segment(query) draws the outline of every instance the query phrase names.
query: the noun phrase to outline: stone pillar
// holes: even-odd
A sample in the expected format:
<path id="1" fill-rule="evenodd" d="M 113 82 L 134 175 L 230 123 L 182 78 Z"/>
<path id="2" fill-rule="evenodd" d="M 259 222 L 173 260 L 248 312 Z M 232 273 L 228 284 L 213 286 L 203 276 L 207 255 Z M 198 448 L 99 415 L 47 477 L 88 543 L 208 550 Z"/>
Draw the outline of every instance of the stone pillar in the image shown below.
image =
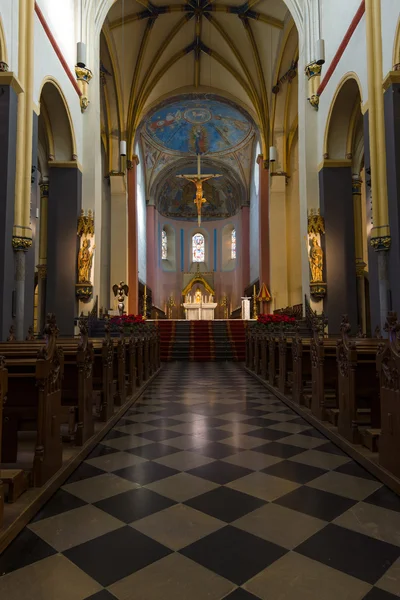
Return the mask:
<path id="1" fill-rule="evenodd" d="M 358 326 L 362 329 L 363 333 L 366 333 L 367 318 L 366 314 L 365 297 L 365 269 L 366 265 L 363 259 L 363 229 L 365 226 L 362 217 L 362 182 L 358 175 L 353 175 L 352 188 L 353 199 L 354 221 L 355 259 L 357 285 Z"/>
<path id="2" fill-rule="evenodd" d="M 135 154 L 128 166 L 127 174 L 128 186 L 128 280 L 129 290 L 128 305 L 130 313 L 137 314 L 138 310 L 138 251 L 137 228 L 137 167 L 139 163 L 138 157 Z"/>
<path id="3" fill-rule="evenodd" d="M 13 246 L 15 253 L 15 303 L 16 333 L 17 339 L 23 340 L 24 336 L 25 292 L 25 271 L 26 253 L 32 244 L 32 232 L 29 224 L 31 193 L 32 139 L 33 76 L 34 38 L 34 0 L 19 0 L 19 38 L 18 61 L 18 74 L 23 90 L 18 99 L 17 136 L 16 176 L 15 185 L 15 203 L 13 237 Z"/>
<path id="4" fill-rule="evenodd" d="M 47 244 L 48 222 L 48 204 L 49 188 L 48 179 L 46 176 L 40 184 L 40 210 L 39 233 L 39 264 L 37 265 L 38 275 L 38 332 L 42 332 L 45 324 L 46 316 L 46 298 L 47 276 Z"/>
<path id="5" fill-rule="evenodd" d="M 373 227 L 371 235 L 371 245 L 378 254 L 377 266 L 378 272 L 379 308 L 380 327 L 384 327 L 390 303 L 389 298 L 389 268 L 388 253 L 391 243 L 389 224 L 387 188 L 386 155 L 384 108 L 382 88 L 382 41 L 381 18 L 381 2 L 374 0 L 366 0 L 366 32 L 368 84 L 369 129 L 372 194 L 373 216 Z"/>
<path id="6" fill-rule="evenodd" d="M 270 203 L 270 247 L 278 249 L 271 254 L 270 275 L 271 279 L 270 286 L 271 294 L 273 298 L 272 310 L 287 307 L 289 303 L 288 290 L 287 238 L 286 193 L 286 180 L 285 176 L 275 175 L 271 172 Z"/>
<path id="7" fill-rule="evenodd" d="M 127 282 L 127 200 L 126 181 L 124 173 L 110 173 L 111 211 L 111 242 L 110 275 L 111 287 L 123 281 Z M 112 308 L 115 304 L 115 298 L 111 288 L 110 290 L 110 305 Z"/>
<path id="8" fill-rule="evenodd" d="M 146 257 L 147 269 L 146 278 L 149 287 L 152 291 L 153 297 L 153 305 L 156 292 L 156 275 L 157 253 L 160 244 L 156 237 L 156 210 L 154 205 L 147 205 L 146 224 L 146 234 L 147 242 Z"/>
<path id="9" fill-rule="evenodd" d="M 47 273 L 46 310 L 56 315 L 58 327 L 61 335 L 69 336 L 74 334 L 74 320 L 78 312 L 78 303 L 76 295 L 77 271 L 77 261 L 79 241 L 77 234 L 77 222 L 81 211 L 82 189 L 82 175 L 77 166 L 67 166 L 55 163 L 51 163 L 48 204 L 48 216 Z"/>
<path id="10" fill-rule="evenodd" d="M 0 77 L 0 245 L 1 249 L 0 256 L 0 340 L 5 341 L 7 337 L 13 318 L 14 265 L 12 239 L 14 216 L 14 209 L 16 162 L 17 116 L 18 98 L 21 88 L 13 73 L 1 72 Z"/>
<path id="11" fill-rule="evenodd" d="M 385 91 L 384 98 L 386 149 L 387 182 L 388 188 L 388 203 L 389 219 L 391 235 L 391 246 L 389 256 L 389 278 L 390 282 L 391 298 L 393 310 L 400 312 L 400 279 L 399 275 L 400 271 L 400 66 L 399 70 L 393 71 L 386 77 L 384 84 Z"/>
<path id="12" fill-rule="evenodd" d="M 356 274 L 355 261 L 354 221 L 352 191 L 352 178 L 351 167 L 323 167 L 319 173 L 320 183 L 320 200 L 321 214 L 325 220 L 325 235 L 322 240 L 322 248 L 324 249 L 327 293 L 324 303 L 324 311 L 328 319 L 329 333 L 336 334 L 340 332 L 340 325 L 343 314 L 347 314 L 351 323 L 357 324 Z"/>
<path id="13" fill-rule="evenodd" d="M 243 294 L 250 282 L 250 209 L 247 205 L 241 208 L 241 238 L 239 244 L 237 247 L 237 257 L 240 256 L 242 268 L 242 279 L 240 289 Z"/>
<path id="14" fill-rule="evenodd" d="M 260 183 L 259 184 L 259 242 L 260 252 L 259 269 L 260 289 L 263 283 L 265 283 L 269 289 L 270 286 L 270 246 L 269 239 L 270 233 L 269 210 L 269 161 L 264 161 L 261 155 L 258 158 Z"/>

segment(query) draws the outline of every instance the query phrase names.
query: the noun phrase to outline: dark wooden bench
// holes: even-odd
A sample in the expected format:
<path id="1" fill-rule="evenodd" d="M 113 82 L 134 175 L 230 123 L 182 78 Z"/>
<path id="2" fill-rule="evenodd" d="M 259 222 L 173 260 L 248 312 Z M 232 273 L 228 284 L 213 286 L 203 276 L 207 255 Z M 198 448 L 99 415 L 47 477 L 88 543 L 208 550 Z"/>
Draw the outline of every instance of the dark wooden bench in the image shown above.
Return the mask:
<path id="1" fill-rule="evenodd" d="M 286 335 L 282 326 L 281 329 L 278 341 L 279 364 L 278 375 L 278 389 L 283 394 L 289 394 L 293 385 L 293 376 L 292 339 L 292 335 Z"/>
<path id="2" fill-rule="evenodd" d="M 292 340 L 292 363 L 293 369 L 292 400 L 300 405 L 306 405 L 309 409 L 311 404 L 307 401 L 311 398 L 312 382 L 311 358 L 310 349 L 311 340 L 308 338 L 301 338 L 297 330 L 295 337 Z"/>
<path id="3" fill-rule="evenodd" d="M 7 404 L 3 407 L 2 458 L 2 468 L 14 466 L 23 468 L 28 467 L 32 473 L 32 485 L 41 487 L 62 466 L 62 446 L 60 430 L 62 418 L 61 409 L 61 394 L 64 369 L 64 357 L 62 348 L 57 345 L 57 328 L 54 315 L 49 315 L 44 332 L 46 341 L 39 350 L 29 342 L 20 346 L 18 358 L 13 354 L 8 357 L 6 344 L 1 344 L 1 352 L 5 357 L 8 374 L 8 387 Z"/>
<path id="4" fill-rule="evenodd" d="M 376 369 L 376 359 L 378 348 L 382 341 L 375 338 L 368 339 L 364 338 L 349 338 L 351 327 L 346 315 L 344 316 L 341 325 L 341 338 L 337 342 L 338 396 L 338 432 L 345 438 L 353 443 L 364 443 L 372 450 L 377 450 L 373 441 L 379 437 L 377 433 L 381 425 L 379 382 Z"/>
<path id="5" fill-rule="evenodd" d="M 381 413 L 381 432 L 379 440 L 379 461 L 382 466 L 400 479 L 400 336 L 400 324 L 397 317 L 397 313 L 391 312 L 388 316 L 386 328 L 389 338 L 385 341 L 381 340 L 377 355 L 377 369 L 379 377 Z"/>
<path id="6" fill-rule="evenodd" d="M 329 337 L 323 337 L 317 327 L 315 327 L 313 333 L 310 343 L 311 371 L 312 380 L 311 393 L 311 398 L 305 401 L 309 405 L 314 416 L 322 421 L 328 418 L 328 410 L 332 409 L 337 410 L 338 406 L 338 392 L 337 388 L 338 384 L 336 347 L 338 338 L 337 336 Z"/>

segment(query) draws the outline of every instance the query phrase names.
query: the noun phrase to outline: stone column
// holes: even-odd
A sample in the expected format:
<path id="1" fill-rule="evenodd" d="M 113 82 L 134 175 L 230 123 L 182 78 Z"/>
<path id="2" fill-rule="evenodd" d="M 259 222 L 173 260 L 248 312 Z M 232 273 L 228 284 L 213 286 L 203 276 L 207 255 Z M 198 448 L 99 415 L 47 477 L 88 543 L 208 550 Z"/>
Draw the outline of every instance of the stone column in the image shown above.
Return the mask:
<path id="1" fill-rule="evenodd" d="M 325 235 L 322 240 L 322 249 L 324 250 L 327 293 L 324 303 L 324 311 L 328 319 L 329 333 L 335 334 L 339 333 L 342 315 L 347 314 L 351 323 L 357 324 L 357 312 L 354 225 L 354 217 L 352 193 L 352 180 L 351 165 L 340 167 L 324 167 L 319 171 L 320 185 L 320 200 L 321 214 L 325 220 Z"/>
<path id="2" fill-rule="evenodd" d="M 373 227 L 371 235 L 371 245 L 378 254 L 377 261 L 379 297 L 379 305 L 380 327 L 384 327 L 389 307 L 389 268 L 388 253 L 391 243 L 388 208 L 386 160 L 385 124 L 384 119 L 384 108 L 382 88 L 382 44 L 381 21 L 381 2 L 374 0 L 366 0 L 366 32 L 368 84 L 369 150 L 370 154 L 373 214 Z"/>
<path id="3" fill-rule="evenodd" d="M 260 183 L 259 181 L 259 242 L 260 252 L 259 269 L 260 289 L 263 283 L 265 283 L 269 289 L 270 283 L 270 246 L 269 239 L 270 233 L 269 210 L 269 161 L 263 159 L 261 155 L 258 158 Z"/>
<path id="4" fill-rule="evenodd" d="M 81 211 L 82 191 L 82 175 L 78 167 L 71 162 L 70 166 L 66 166 L 65 163 L 50 163 L 51 169 L 49 186 L 48 215 L 47 275 L 46 310 L 55 314 L 61 335 L 69 336 L 74 334 L 74 320 L 78 315 L 78 303 L 76 294 L 77 272 L 77 261 L 79 241 L 77 234 L 77 222 Z"/>
<path id="5" fill-rule="evenodd" d="M 242 279 L 240 287 L 240 293 L 244 293 L 244 291 L 250 283 L 250 208 L 247 206 L 243 206 L 241 210 L 241 237 L 239 240 L 239 246 L 237 243 L 237 261 L 239 256 L 242 267 Z"/>
<path id="6" fill-rule="evenodd" d="M 363 181 L 357 175 L 353 175 L 352 188 L 353 199 L 354 221 L 355 256 L 356 273 L 357 281 L 357 294 L 358 316 L 358 324 L 364 333 L 366 333 L 366 326 L 367 320 L 366 316 L 365 295 L 365 269 L 366 265 L 363 259 L 363 229 L 365 226 L 362 217 L 362 195 L 361 190 Z"/>
<path id="7" fill-rule="evenodd" d="M 270 203 L 270 246 L 277 250 L 271 253 L 270 276 L 271 293 L 275 299 L 271 306 L 274 310 L 287 307 L 289 303 L 288 290 L 287 238 L 286 192 L 286 180 L 285 176 L 277 175 L 271 172 Z"/>
<path id="8" fill-rule="evenodd" d="M 152 291 L 153 297 L 153 305 L 156 292 L 156 275 L 157 253 L 160 244 L 156 237 L 156 210 L 154 204 L 147 206 L 146 223 L 146 237 L 147 241 L 146 258 L 147 267 L 146 278 L 148 285 Z"/>
<path id="9" fill-rule="evenodd" d="M 392 306 L 394 310 L 400 312 L 400 189 L 400 65 L 394 65 L 393 69 L 386 78 L 384 84 L 384 98 L 386 149 L 387 182 L 388 186 L 388 206 L 391 235 L 391 246 L 389 256 L 389 274 Z"/>
<path id="10" fill-rule="evenodd" d="M 0 327 L 0 340 L 5 341 L 7 337 L 13 318 L 14 265 L 14 259 L 12 243 L 12 239 L 14 216 L 14 210 L 16 163 L 17 117 L 18 95 L 22 90 L 13 73 L 1 72 L 0 77 L 0 208 Z"/>
<path id="11" fill-rule="evenodd" d="M 13 246 L 15 253 L 15 303 L 16 333 L 17 339 L 23 340 L 24 336 L 25 290 L 25 254 L 32 244 L 32 233 L 29 223 L 31 191 L 32 142 L 33 84 L 34 32 L 34 0 L 19 0 L 19 35 L 18 74 L 23 90 L 18 99 L 17 147 L 15 193 L 15 204 L 13 238 Z"/>
<path id="12" fill-rule="evenodd" d="M 46 297 L 47 275 L 47 240 L 48 218 L 48 204 L 49 188 L 48 179 L 46 176 L 40 184 L 40 210 L 39 233 L 39 264 L 37 265 L 38 275 L 38 332 L 42 332 L 45 324 L 46 316 Z"/>
<path id="13" fill-rule="evenodd" d="M 110 275 L 111 287 L 117 284 L 121 281 L 127 282 L 127 200 L 126 181 L 124 173 L 110 173 L 111 211 L 111 242 Z M 110 306 L 113 307 L 115 303 L 115 298 L 111 288 L 110 291 Z"/>
<path id="14" fill-rule="evenodd" d="M 127 171 L 128 189 L 128 280 L 129 290 L 128 305 L 130 313 L 137 314 L 138 310 L 138 251 L 137 228 L 137 167 L 139 163 L 138 157 L 134 155 L 131 162 L 129 162 Z"/>

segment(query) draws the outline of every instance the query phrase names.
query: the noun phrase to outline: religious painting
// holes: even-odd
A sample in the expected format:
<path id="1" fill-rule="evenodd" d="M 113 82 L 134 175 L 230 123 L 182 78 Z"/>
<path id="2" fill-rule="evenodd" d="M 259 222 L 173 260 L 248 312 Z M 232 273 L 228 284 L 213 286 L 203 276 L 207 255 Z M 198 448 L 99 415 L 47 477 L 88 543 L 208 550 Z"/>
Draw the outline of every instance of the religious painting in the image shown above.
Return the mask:
<path id="1" fill-rule="evenodd" d="M 161 214 L 168 218 L 192 221 L 197 220 L 197 208 L 194 202 L 196 194 L 196 188 L 194 184 L 184 179 L 177 178 L 173 173 L 164 183 L 161 188 L 157 201 L 158 208 Z M 237 212 L 239 205 L 240 193 L 238 186 L 234 185 L 232 181 L 224 177 L 218 179 L 206 181 L 203 185 L 203 190 L 206 201 L 202 206 L 202 220 L 208 221 L 228 218 Z"/>
<path id="2" fill-rule="evenodd" d="M 235 106 L 210 96 L 186 96 L 181 99 L 170 102 L 159 108 L 145 120 L 142 132 L 161 150 L 169 150 L 177 153 L 206 154 L 225 152 L 245 142 L 253 132 L 253 126 L 249 118 Z"/>
<path id="3" fill-rule="evenodd" d="M 203 263 L 205 260 L 205 241 L 204 236 L 200 233 L 196 233 L 192 238 L 192 261 L 194 262 Z"/>

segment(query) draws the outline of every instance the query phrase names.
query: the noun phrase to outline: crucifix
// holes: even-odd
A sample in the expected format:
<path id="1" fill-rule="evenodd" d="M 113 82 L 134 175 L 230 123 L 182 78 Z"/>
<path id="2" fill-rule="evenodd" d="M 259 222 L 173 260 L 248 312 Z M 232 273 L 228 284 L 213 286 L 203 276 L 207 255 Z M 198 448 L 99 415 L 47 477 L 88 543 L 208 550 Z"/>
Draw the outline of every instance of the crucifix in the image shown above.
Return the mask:
<path id="1" fill-rule="evenodd" d="M 198 225 L 201 226 L 201 209 L 202 205 L 207 201 L 203 196 L 203 183 L 208 180 L 214 178 L 223 176 L 219 174 L 207 174 L 201 175 L 200 153 L 197 156 L 197 175 L 178 175 L 179 178 L 185 179 L 194 183 L 196 187 L 196 196 L 194 202 L 197 207 L 198 221 Z"/>

